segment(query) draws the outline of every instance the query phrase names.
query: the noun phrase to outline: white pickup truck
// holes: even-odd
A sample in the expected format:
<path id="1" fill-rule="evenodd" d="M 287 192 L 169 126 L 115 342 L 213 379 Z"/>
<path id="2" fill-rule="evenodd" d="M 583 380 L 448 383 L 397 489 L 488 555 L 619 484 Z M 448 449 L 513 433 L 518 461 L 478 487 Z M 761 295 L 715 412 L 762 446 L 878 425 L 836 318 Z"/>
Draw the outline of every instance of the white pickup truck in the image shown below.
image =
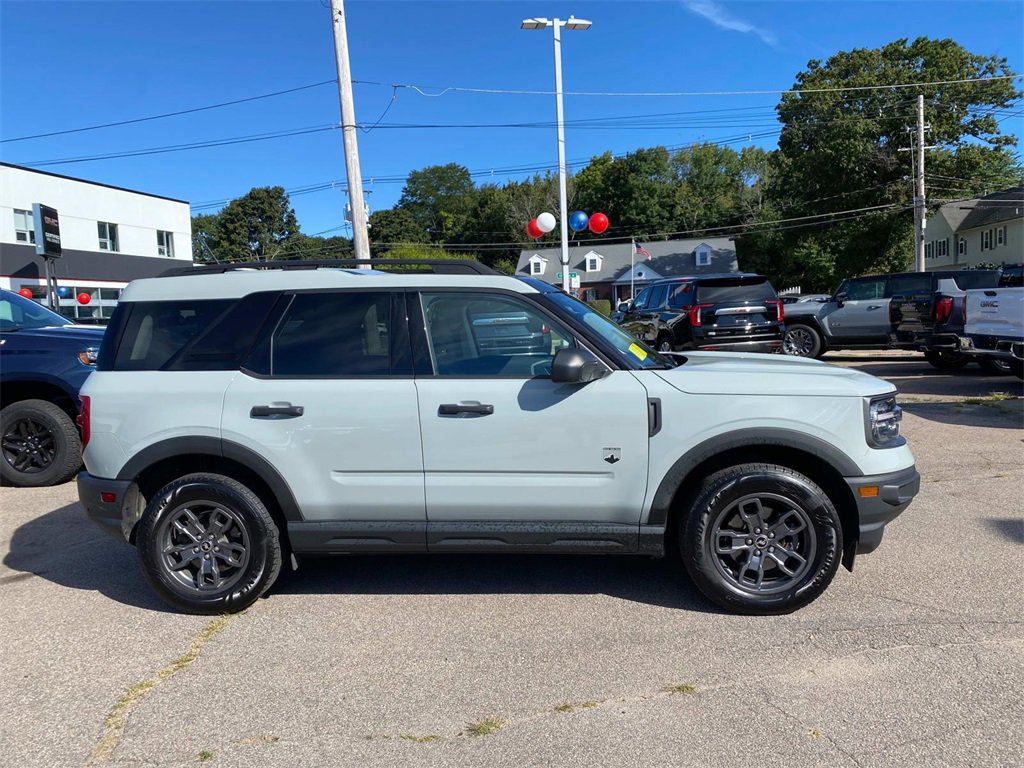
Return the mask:
<path id="1" fill-rule="evenodd" d="M 1005 287 L 1000 288 L 975 289 L 966 291 L 965 333 L 967 344 L 961 347 L 963 352 L 972 356 L 989 356 L 1003 358 L 1009 362 L 1015 375 L 1019 378 L 1024 378 L 1024 287 Z"/>

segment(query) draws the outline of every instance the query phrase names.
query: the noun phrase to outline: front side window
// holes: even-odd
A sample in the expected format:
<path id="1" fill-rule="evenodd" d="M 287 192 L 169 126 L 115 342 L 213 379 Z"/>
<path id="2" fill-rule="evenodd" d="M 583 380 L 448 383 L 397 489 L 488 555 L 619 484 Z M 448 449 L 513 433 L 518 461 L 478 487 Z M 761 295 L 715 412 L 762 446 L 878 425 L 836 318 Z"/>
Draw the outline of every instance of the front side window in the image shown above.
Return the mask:
<path id="1" fill-rule="evenodd" d="M 927 273 L 919 273 L 921 274 L 899 275 L 891 277 L 889 290 L 891 296 L 909 296 L 921 294 L 929 294 L 932 290 L 932 276 Z M 944 241 L 936 241 L 941 244 Z"/>
<path id="2" fill-rule="evenodd" d="M 652 287 L 647 287 L 641 291 L 639 295 L 636 297 L 633 308 L 637 310 L 641 310 L 647 308 L 651 299 L 652 291 Z"/>
<path id="3" fill-rule="evenodd" d="M 100 250 L 116 252 L 119 251 L 118 238 L 118 229 L 117 224 L 105 222 L 98 222 L 98 230 L 99 248 Z"/>
<path id="4" fill-rule="evenodd" d="M 14 209 L 15 238 L 17 242 L 35 243 L 34 221 L 32 212 L 28 210 Z"/>
<path id="5" fill-rule="evenodd" d="M 15 331 L 29 329 L 35 329 L 67 325 L 68 321 L 63 317 L 32 300 L 15 293 L 6 291 L 0 294 L 0 331 Z"/>
<path id="6" fill-rule="evenodd" d="M 660 285 L 652 286 L 651 291 L 651 296 L 649 300 L 649 308 L 654 309 L 659 308 L 664 306 L 666 302 L 668 291 L 670 287 L 667 283 Z"/>
<path id="7" fill-rule="evenodd" d="M 387 376 L 391 374 L 391 294 L 386 292 L 330 292 L 298 294 L 294 296 L 271 337 L 269 348 L 269 374 L 275 377 L 346 377 Z"/>
<path id="8" fill-rule="evenodd" d="M 884 297 L 885 291 L 885 278 L 871 278 L 867 279 L 859 279 L 849 281 L 846 290 L 848 300 L 865 300 L 880 299 Z"/>
<path id="9" fill-rule="evenodd" d="M 173 237 L 173 233 L 166 231 L 157 231 L 157 238 L 158 256 L 174 258 Z"/>
<path id="10" fill-rule="evenodd" d="M 495 294 L 447 292 L 421 295 L 421 302 L 433 371 L 439 376 L 496 376 L 529 378 L 550 376 L 551 364 L 554 355 L 560 348 L 575 346 L 572 334 L 549 318 L 537 308 L 519 298 Z"/>

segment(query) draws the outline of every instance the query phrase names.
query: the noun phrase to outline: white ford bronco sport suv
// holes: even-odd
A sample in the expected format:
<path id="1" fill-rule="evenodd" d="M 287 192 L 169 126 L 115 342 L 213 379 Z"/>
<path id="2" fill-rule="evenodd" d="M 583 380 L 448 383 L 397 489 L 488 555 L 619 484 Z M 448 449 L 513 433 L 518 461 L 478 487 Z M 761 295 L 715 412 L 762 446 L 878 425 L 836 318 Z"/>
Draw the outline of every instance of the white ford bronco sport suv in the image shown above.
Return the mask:
<path id="1" fill-rule="evenodd" d="M 174 270 L 164 277 L 134 281 L 125 290 L 103 340 L 96 369 L 82 389 L 84 462 L 78 482 L 81 504 L 95 523 L 136 545 L 145 577 L 161 598 L 184 612 L 211 613 L 243 610 L 271 587 L 283 563 L 311 555 L 378 552 L 545 552 L 661 555 L 678 550 L 690 576 L 707 598 L 736 613 L 767 614 L 793 611 L 821 595 L 840 566 L 879 546 L 885 525 L 907 507 L 920 486 L 912 455 L 899 431 L 901 414 L 892 385 L 868 375 L 811 360 L 754 354 L 685 353 L 680 364 L 646 347 L 587 305 L 539 281 L 501 276 L 474 262 L 372 262 L 406 272 L 355 269 L 357 262 L 281 262 Z"/>

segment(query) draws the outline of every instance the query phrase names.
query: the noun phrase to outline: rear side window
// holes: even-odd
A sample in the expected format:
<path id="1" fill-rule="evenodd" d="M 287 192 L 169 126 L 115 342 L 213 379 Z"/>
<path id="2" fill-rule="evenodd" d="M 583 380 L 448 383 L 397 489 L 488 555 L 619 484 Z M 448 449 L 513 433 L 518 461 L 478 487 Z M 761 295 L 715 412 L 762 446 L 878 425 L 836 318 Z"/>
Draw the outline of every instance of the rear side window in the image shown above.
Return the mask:
<path id="1" fill-rule="evenodd" d="M 692 283 L 686 282 L 673 284 L 668 301 L 668 306 L 673 309 L 680 309 L 691 305 L 693 302 L 694 291 Z"/>
<path id="2" fill-rule="evenodd" d="M 257 351 L 248 369 L 276 377 L 328 377 L 389 376 L 392 372 L 391 292 L 331 292 L 295 294 L 267 342 Z"/>
<path id="3" fill-rule="evenodd" d="M 999 274 L 992 271 L 976 270 L 957 273 L 953 276 L 958 286 L 963 290 L 983 288 L 991 288 L 1001 284 Z"/>
<path id="4" fill-rule="evenodd" d="M 187 345 L 214 324 L 236 301 L 229 299 L 156 302 L 140 302 L 120 305 L 118 309 L 127 313 L 117 348 L 113 369 L 123 371 L 161 370 Z"/>
<path id="5" fill-rule="evenodd" d="M 894 297 L 924 294 L 930 294 L 933 290 L 932 275 L 927 273 L 904 275 L 898 275 L 890 277 L 890 286 L 889 284 L 890 295 Z"/>
<path id="6" fill-rule="evenodd" d="M 696 290 L 696 303 L 707 304 L 772 300 L 777 298 L 775 291 L 767 280 L 763 278 L 755 281 L 739 279 L 717 281 L 698 284 Z"/>

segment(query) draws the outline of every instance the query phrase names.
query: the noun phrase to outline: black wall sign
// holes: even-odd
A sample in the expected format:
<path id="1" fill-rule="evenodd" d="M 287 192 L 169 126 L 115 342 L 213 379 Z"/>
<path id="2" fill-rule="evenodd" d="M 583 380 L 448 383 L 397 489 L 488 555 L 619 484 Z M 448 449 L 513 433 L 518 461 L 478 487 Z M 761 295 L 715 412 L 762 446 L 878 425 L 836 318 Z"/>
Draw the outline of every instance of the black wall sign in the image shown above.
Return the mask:
<path id="1" fill-rule="evenodd" d="M 56 209 L 36 203 L 33 206 L 33 212 L 36 248 L 37 254 L 52 258 L 58 258 L 62 256 L 61 242 L 58 213 Z"/>

